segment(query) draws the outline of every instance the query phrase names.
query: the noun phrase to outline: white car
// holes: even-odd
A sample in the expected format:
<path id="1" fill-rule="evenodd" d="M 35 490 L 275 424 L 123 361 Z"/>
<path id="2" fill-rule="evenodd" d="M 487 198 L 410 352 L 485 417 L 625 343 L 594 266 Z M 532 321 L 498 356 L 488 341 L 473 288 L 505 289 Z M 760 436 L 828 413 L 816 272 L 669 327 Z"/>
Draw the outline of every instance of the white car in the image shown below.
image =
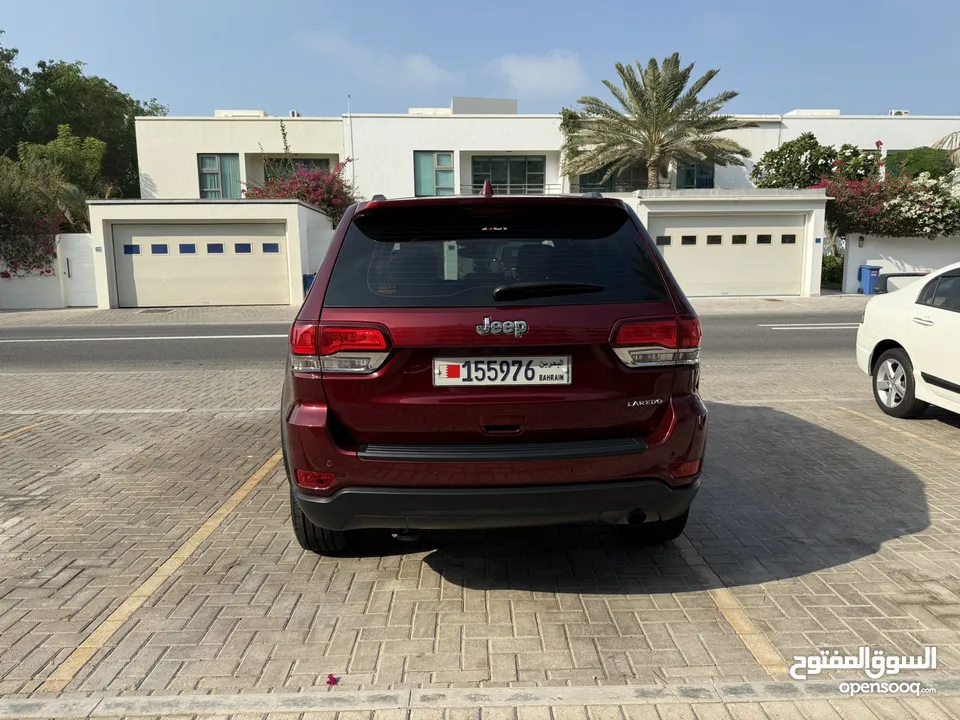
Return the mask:
<path id="1" fill-rule="evenodd" d="M 872 376 L 874 395 L 881 410 L 891 416 L 905 418 L 919 415 L 931 404 L 955 413 L 960 413 L 960 262 L 940 269 L 898 290 L 872 298 L 868 303 L 857 335 L 857 362 L 862 371 Z"/>

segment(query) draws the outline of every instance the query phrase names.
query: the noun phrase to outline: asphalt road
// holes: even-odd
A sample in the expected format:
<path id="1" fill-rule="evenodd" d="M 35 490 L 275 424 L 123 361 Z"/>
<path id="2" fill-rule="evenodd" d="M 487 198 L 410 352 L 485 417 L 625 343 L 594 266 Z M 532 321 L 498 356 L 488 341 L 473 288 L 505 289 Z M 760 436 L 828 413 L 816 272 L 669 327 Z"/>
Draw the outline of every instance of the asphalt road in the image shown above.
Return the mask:
<path id="1" fill-rule="evenodd" d="M 284 324 L 234 325 L 154 325 L 136 326 L 89 326 L 0 328 L 0 372 L 71 371 L 131 371 L 209 368 L 248 368 L 281 367 L 285 357 L 288 326 Z M 704 331 L 703 364 L 718 363 L 768 364 L 773 363 L 854 363 L 854 345 L 859 315 L 841 314 L 792 315 L 780 314 L 705 315 L 702 319 Z"/>

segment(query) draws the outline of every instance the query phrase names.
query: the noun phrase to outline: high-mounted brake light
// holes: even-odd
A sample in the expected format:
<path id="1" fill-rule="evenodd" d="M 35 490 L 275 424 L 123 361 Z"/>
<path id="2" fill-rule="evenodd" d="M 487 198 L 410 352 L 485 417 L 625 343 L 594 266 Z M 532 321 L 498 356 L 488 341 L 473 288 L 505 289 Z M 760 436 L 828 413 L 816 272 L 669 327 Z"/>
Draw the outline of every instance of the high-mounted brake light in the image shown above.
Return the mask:
<path id="1" fill-rule="evenodd" d="M 617 327 L 611 342 L 615 353 L 624 364 L 630 367 L 643 367 L 689 365 L 699 364 L 699 351 L 702 334 L 701 326 L 698 317 L 671 317 L 626 321 Z"/>
<path id="2" fill-rule="evenodd" d="M 389 341 L 383 330 L 375 327 L 329 326 L 297 321 L 291 330 L 290 339 L 291 365 L 295 372 L 312 373 L 345 373 L 362 374 L 374 372 L 382 366 L 389 353 Z"/>

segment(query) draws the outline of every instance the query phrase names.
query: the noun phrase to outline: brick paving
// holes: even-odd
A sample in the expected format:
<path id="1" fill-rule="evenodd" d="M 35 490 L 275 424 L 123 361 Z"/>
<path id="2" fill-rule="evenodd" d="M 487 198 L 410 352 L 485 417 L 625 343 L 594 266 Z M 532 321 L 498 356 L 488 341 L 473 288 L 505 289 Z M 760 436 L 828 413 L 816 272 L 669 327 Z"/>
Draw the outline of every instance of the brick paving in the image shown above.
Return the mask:
<path id="1" fill-rule="evenodd" d="M 657 686 L 697 688 L 704 683 L 751 683 L 770 679 L 716 605 L 710 591 L 726 586 L 754 624 L 786 661 L 828 648 L 854 654 L 861 644 L 897 654 L 920 654 L 924 645 L 938 646 L 938 670 L 923 671 L 919 681 L 960 676 L 960 540 L 957 521 L 960 496 L 960 422 L 942 413 L 914 423 L 889 420 L 873 408 L 868 381 L 854 367 L 806 365 L 741 368 L 720 364 L 704 367 L 704 391 L 713 415 L 704 483 L 684 540 L 657 549 L 632 546 L 613 528 L 585 527 L 467 533 L 430 533 L 413 547 L 371 532 L 357 558 L 323 559 L 302 552 L 290 532 L 284 478 L 273 472 L 77 674 L 65 697 L 197 694 L 325 692 L 328 672 L 341 679 L 334 692 L 419 689 Z M 31 423 L 45 423 L 0 444 L 0 698 L 40 697 L 40 683 L 277 448 L 278 373 L 204 371 L 161 373 L 26 373 L 0 376 L 0 436 Z M 945 694 L 901 701 L 889 697 L 847 700 L 835 697 L 746 703 L 708 702 L 499 707 L 484 709 L 484 716 L 624 718 L 657 717 L 951 717 L 960 714 L 955 698 Z M 469 717 L 465 708 L 412 708 L 406 717 Z M 866 679 L 847 672 L 820 675 L 830 681 Z M 690 562 L 691 552 L 711 569 L 706 575 Z M 848 409 L 880 421 L 865 424 Z M 927 441 L 906 440 L 901 429 Z"/>

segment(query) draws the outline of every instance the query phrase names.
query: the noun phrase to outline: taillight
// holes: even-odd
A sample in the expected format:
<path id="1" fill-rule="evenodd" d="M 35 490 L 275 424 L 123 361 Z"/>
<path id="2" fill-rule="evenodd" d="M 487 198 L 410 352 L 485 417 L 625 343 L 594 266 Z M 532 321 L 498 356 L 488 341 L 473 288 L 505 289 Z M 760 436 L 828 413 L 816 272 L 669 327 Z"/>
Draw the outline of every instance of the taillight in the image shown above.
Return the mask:
<path id="1" fill-rule="evenodd" d="M 291 354 L 302 356 L 314 356 L 318 354 L 317 349 L 317 337 L 318 325 L 313 323 L 297 322 L 293 325 L 290 335 Z"/>
<path id="2" fill-rule="evenodd" d="M 294 372 L 324 372 L 361 374 L 374 372 L 382 365 L 388 355 L 389 343 L 386 334 L 377 327 L 328 326 L 298 321 L 292 328 L 290 338 L 291 361 Z"/>
<path id="3" fill-rule="evenodd" d="M 320 355 L 329 355 L 348 350 L 385 350 L 387 346 L 386 340 L 381 330 L 374 328 L 357 328 L 349 327 L 339 328 L 322 326 L 320 330 Z"/>
<path id="4" fill-rule="evenodd" d="M 641 367 L 687 365 L 699 364 L 699 351 L 702 335 L 701 326 L 698 317 L 672 317 L 625 321 L 616 328 L 611 343 L 615 353 L 624 364 L 630 367 Z"/>

